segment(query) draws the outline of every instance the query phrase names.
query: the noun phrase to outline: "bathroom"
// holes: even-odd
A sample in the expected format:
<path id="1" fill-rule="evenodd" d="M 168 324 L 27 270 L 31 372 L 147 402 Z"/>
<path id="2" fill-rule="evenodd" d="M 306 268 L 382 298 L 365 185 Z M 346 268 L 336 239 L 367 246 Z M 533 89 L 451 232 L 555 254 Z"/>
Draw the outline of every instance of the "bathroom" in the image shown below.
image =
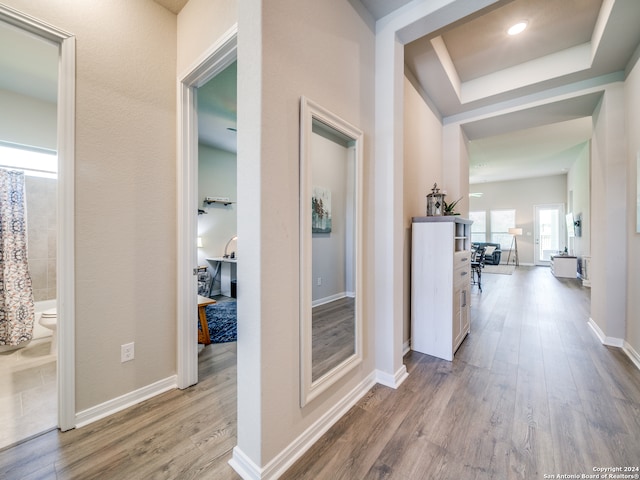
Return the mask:
<path id="1" fill-rule="evenodd" d="M 28 269 L 32 283 L 35 312 L 32 339 L 16 346 L 0 345 L 0 422 L 9 428 L 3 428 L 0 434 L 0 448 L 57 426 L 56 339 L 57 319 L 55 315 L 56 303 L 56 217 L 57 179 L 25 175 L 24 179 L 27 220 L 27 235 Z"/>
<path id="2" fill-rule="evenodd" d="M 10 190 L 25 199 L 24 208 L 27 260 L 27 269 L 31 284 L 35 310 L 32 338 L 17 345 L 7 338 L 0 338 L 0 420 L 4 428 L 0 429 L 0 448 L 7 446 L 56 427 L 58 422 L 57 389 L 57 352 L 56 348 L 57 328 L 56 301 L 57 293 L 57 224 L 58 186 L 57 173 L 58 161 L 55 149 L 57 145 L 57 83 L 59 51 L 57 46 L 0 21 L 0 43 L 12 46 L 11 51 L 0 54 L 0 67 L 4 73 L 0 77 L 0 168 L 3 172 L 14 171 L 24 172 L 24 175 L 0 175 L 0 179 L 13 178 Z M 8 295 L 2 295 L 2 302 Z"/>

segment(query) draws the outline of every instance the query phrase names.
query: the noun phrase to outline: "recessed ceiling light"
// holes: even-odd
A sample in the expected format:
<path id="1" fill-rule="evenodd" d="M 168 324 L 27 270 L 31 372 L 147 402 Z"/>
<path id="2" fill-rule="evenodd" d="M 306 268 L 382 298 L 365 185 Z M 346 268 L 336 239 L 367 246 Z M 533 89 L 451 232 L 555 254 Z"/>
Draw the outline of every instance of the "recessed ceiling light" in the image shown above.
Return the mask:
<path id="1" fill-rule="evenodd" d="M 522 32 L 527 28 L 528 22 L 524 21 L 522 21 L 517 23 L 510 27 L 507 31 L 508 34 L 512 36 L 516 35 Z"/>

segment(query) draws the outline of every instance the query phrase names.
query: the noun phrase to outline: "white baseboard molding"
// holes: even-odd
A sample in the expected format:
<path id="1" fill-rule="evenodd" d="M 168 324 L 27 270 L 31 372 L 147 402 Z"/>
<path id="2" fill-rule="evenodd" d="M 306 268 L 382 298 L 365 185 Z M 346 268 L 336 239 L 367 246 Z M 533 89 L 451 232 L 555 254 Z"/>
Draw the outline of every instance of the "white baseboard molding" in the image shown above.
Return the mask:
<path id="1" fill-rule="evenodd" d="M 408 376 L 408 373 L 404 364 L 392 375 L 388 374 L 379 370 L 376 371 L 376 381 L 381 384 L 387 386 L 391 388 L 396 389 L 405 381 Z"/>
<path id="2" fill-rule="evenodd" d="M 614 347 L 623 348 L 624 344 L 624 340 L 619 338 L 606 336 L 599 326 L 594 322 L 592 318 L 589 318 L 588 324 L 601 342 L 601 343 L 605 345 Z"/>
<path id="3" fill-rule="evenodd" d="M 376 384 L 375 375 L 373 372 L 353 389 L 343 398 L 282 451 L 263 468 L 258 466 L 236 446 L 233 450 L 233 454 L 229 464 L 244 480 L 251 480 L 274 479 L 278 478 L 289 468 L 312 446 L 341 418 Z"/>
<path id="4" fill-rule="evenodd" d="M 137 404 L 143 401 L 165 392 L 177 388 L 177 376 L 172 376 L 108 401 L 77 413 L 75 417 L 75 427 L 80 428 L 108 416 Z"/>
<path id="5" fill-rule="evenodd" d="M 403 358 L 410 350 L 411 340 L 410 339 L 403 343 L 403 352 L 402 350 Z"/>
<path id="6" fill-rule="evenodd" d="M 640 355 L 626 340 L 614 337 L 607 337 L 597 324 L 590 318 L 588 322 L 589 325 L 602 344 L 615 347 L 621 348 L 636 367 L 640 370 Z"/>
<path id="7" fill-rule="evenodd" d="M 625 341 L 624 343 L 623 350 L 638 369 L 639 371 L 640 369 L 640 355 L 629 343 Z"/>
<path id="8" fill-rule="evenodd" d="M 312 307 L 314 307 L 318 306 L 338 300 L 345 297 L 349 296 L 347 292 L 339 292 L 341 293 L 334 294 L 324 298 L 318 299 L 312 301 Z"/>

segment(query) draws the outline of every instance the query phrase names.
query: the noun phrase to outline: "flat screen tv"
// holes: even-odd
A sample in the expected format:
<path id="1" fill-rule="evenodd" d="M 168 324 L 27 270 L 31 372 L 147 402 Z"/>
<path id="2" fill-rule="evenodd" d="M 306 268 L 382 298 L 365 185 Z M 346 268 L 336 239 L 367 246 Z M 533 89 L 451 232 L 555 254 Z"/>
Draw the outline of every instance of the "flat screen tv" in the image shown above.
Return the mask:
<path id="1" fill-rule="evenodd" d="M 575 237 L 575 225 L 573 213 L 570 213 L 566 214 L 566 225 L 568 236 L 569 237 Z"/>

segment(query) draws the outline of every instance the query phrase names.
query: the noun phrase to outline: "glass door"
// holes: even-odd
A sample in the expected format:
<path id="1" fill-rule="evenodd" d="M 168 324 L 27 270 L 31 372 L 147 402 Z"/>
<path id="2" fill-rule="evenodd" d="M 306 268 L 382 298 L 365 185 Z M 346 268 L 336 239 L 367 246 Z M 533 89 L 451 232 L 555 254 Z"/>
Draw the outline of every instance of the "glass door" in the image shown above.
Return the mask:
<path id="1" fill-rule="evenodd" d="M 535 237 L 534 242 L 534 264 L 548 266 L 552 255 L 556 254 L 564 249 L 565 242 L 564 227 L 564 207 L 561 203 L 551 205 L 537 205 L 534 207 L 535 211 L 534 232 Z"/>

